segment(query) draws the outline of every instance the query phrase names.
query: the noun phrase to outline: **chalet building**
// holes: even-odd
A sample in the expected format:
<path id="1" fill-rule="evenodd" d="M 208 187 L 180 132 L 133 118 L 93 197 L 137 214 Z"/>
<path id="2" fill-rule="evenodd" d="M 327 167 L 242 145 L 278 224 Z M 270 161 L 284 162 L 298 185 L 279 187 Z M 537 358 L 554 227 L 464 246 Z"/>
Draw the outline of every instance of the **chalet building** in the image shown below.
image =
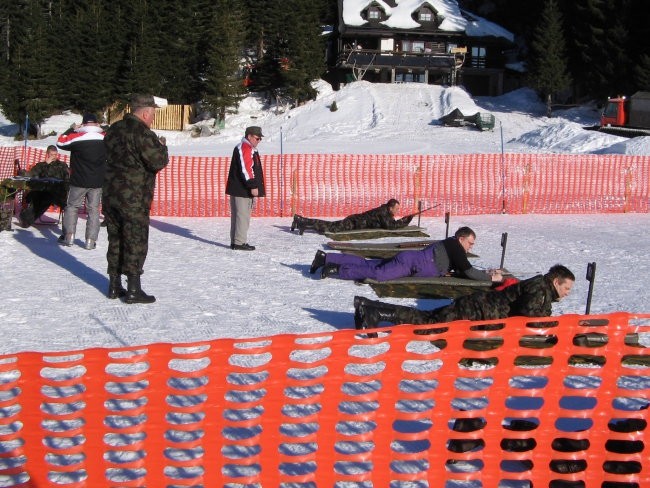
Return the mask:
<path id="1" fill-rule="evenodd" d="M 335 55 L 331 61 L 334 66 L 338 82 L 347 82 L 361 79 L 379 83 L 419 82 L 431 84 L 462 85 L 474 95 L 496 96 L 513 88 L 505 78 L 508 56 L 514 54 L 514 35 L 492 22 L 460 9 L 456 0 L 338 0 L 338 25 L 334 33 Z"/>

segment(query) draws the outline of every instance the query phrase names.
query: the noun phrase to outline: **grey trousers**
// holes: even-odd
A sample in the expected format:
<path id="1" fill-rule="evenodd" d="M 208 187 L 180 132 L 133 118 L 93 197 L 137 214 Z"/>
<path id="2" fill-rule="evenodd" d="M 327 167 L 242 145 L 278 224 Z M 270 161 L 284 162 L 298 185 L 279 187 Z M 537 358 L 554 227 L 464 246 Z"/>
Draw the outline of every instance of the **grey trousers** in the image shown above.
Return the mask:
<path id="1" fill-rule="evenodd" d="M 247 236 L 250 223 L 250 220 L 254 199 L 247 197 L 238 197 L 230 195 L 231 221 L 230 238 L 231 244 L 241 245 L 247 243 Z"/>
<path id="2" fill-rule="evenodd" d="M 85 237 L 87 239 L 97 240 L 100 228 L 99 207 L 101 200 L 102 188 L 86 188 L 70 186 L 63 221 L 63 234 L 75 234 L 79 210 L 86 200 L 86 210 L 88 214 L 88 221 L 86 226 Z"/>

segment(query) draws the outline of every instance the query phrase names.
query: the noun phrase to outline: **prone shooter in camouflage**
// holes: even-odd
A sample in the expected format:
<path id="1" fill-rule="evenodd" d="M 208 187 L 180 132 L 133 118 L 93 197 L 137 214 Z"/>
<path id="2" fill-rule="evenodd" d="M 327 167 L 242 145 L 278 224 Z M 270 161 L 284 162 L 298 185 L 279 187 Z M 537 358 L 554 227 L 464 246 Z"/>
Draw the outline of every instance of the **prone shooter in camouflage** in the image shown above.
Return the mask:
<path id="1" fill-rule="evenodd" d="M 294 215 L 291 227 L 291 231 L 298 229 L 301 236 L 306 229 L 312 229 L 320 234 L 342 232 L 353 230 L 366 229 L 399 229 L 407 226 L 412 220 L 415 215 L 408 215 L 397 220 L 395 217 L 399 212 L 400 204 L 398 200 L 394 199 L 390 199 L 387 203 L 362 213 L 351 215 L 341 220 L 335 221 L 328 221 L 317 219 L 306 218 L 299 215 Z"/>
<path id="2" fill-rule="evenodd" d="M 397 305 L 371 300 L 358 296 L 354 298 L 355 314 L 355 325 L 356 329 L 376 328 L 381 321 L 397 324 L 429 324 L 450 322 L 458 320 L 492 320 L 515 316 L 538 317 L 549 317 L 552 312 L 552 303 L 560 300 L 569 294 L 575 280 L 574 274 L 565 266 L 557 264 L 551 267 L 547 273 L 514 283 L 499 290 L 481 291 L 459 298 L 449 305 L 433 310 L 418 310 L 417 308 Z"/>
<path id="3" fill-rule="evenodd" d="M 156 297 L 144 293 L 141 288 L 140 279 L 148 250 L 149 221 L 150 209 L 154 193 L 156 174 L 168 165 L 168 151 L 163 137 L 159 138 L 150 128 L 154 120 L 156 103 L 152 95 L 136 95 L 131 103 L 132 113 L 126 114 L 122 120 L 115 123 L 107 130 L 104 140 L 107 148 L 107 168 L 103 189 L 103 211 L 107 225 L 108 241 L 107 255 L 109 282 L 108 298 L 114 299 L 125 295 L 126 303 L 153 303 Z M 127 275 L 127 291 L 121 286 L 121 274 Z"/>

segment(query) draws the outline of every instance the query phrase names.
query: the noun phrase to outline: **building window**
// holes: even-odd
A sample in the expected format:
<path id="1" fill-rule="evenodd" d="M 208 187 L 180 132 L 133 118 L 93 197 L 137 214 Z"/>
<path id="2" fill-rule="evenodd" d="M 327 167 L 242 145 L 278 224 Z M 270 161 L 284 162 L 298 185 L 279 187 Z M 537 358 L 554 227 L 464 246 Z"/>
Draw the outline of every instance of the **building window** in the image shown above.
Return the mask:
<path id="1" fill-rule="evenodd" d="M 422 22 L 429 22 L 433 21 L 433 14 L 429 9 L 423 8 L 418 13 L 418 20 Z"/>
<path id="2" fill-rule="evenodd" d="M 381 12 L 379 8 L 375 7 L 370 7 L 368 11 L 368 19 L 371 20 L 380 20 L 381 18 Z"/>
<path id="3" fill-rule="evenodd" d="M 476 46 L 471 48 L 471 67 L 476 68 L 486 68 L 486 47 Z"/>

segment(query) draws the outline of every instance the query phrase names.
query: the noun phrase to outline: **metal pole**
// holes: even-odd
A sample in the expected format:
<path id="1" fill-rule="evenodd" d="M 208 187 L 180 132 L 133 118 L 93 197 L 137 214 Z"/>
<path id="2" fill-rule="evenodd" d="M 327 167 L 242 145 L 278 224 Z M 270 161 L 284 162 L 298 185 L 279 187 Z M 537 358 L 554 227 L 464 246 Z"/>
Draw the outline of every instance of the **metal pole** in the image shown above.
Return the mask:
<path id="1" fill-rule="evenodd" d="M 284 175 L 283 152 L 283 129 L 281 125 L 280 130 L 280 193 L 281 197 L 280 202 L 280 216 L 283 217 L 284 197 Z"/>
<path id="2" fill-rule="evenodd" d="M 505 179 L 504 156 L 504 149 L 503 126 L 501 120 L 500 123 L 500 127 L 501 149 L 501 168 L 502 190 L 502 214 L 506 213 L 505 206 L 506 208 L 505 201 Z"/>
<path id="3" fill-rule="evenodd" d="M 420 221 L 422 210 L 422 202 L 420 199 L 418 202 L 418 221 L 417 226 L 420 227 Z"/>
<path id="4" fill-rule="evenodd" d="M 26 113 L 25 126 L 23 135 L 24 139 L 23 156 L 22 155 L 23 163 L 26 159 L 27 149 L 27 144 L 29 129 L 29 117 L 28 113 Z"/>
<path id="5" fill-rule="evenodd" d="M 502 251 L 500 265 L 499 269 L 503 270 L 504 264 L 504 260 L 505 256 L 506 248 L 508 234 L 509 233 L 506 232 L 502 233 L 501 242 Z"/>
<path id="6" fill-rule="evenodd" d="M 451 213 L 447 212 L 445 214 L 445 223 L 446 225 L 445 238 L 448 238 L 449 234 L 449 226 L 450 214 Z"/>
<path id="7" fill-rule="evenodd" d="M 589 288 L 588 292 L 586 308 L 585 313 L 586 315 L 590 314 L 590 310 L 594 284 L 595 279 L 596 267 L 596 262 L 592 262 L 588 264 L 587 269 L 586 278 L 589 282 Z"/>

